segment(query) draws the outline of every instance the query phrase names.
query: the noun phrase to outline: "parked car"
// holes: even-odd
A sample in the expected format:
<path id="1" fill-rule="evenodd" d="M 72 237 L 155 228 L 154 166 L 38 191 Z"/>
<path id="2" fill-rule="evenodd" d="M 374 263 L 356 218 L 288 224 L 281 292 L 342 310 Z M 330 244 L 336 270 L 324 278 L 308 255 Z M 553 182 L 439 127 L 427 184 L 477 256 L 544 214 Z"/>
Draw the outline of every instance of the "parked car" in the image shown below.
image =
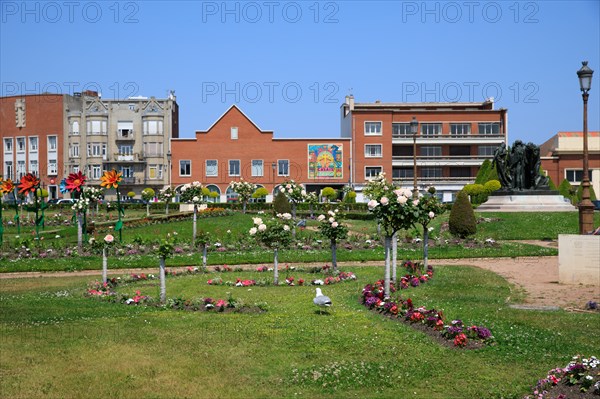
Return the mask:
<path id="1" fill-rule="evenodd" d="M 67 204 L 72 205 L 76 202 L 75 201 L 74 199 L 59 199 L 57 202 L 57 204 Z"/>
<path id="2" fill-rule="evenodd" d="M 129 199 L 124 203 L 139 204 L 144 204 L 144 205 L 148 203 L 148 201 L 141 199 L 131 198 L 133 199 Z"/>
<path id="3" fill-rule="evenodd" d="M 595 200 L 591 202 L 594 204 L 594 208 L 595 210 L 599 210 L 600 212 L 600 200 Z"/>
<path id="4" fill-rule="evenodd" d="M 54 198 L 53 199 L 49 199 L 47 202 L 47 204 L 51 205 L 52 204 L 57 204 L 59 200 L 60 199 Z"/>

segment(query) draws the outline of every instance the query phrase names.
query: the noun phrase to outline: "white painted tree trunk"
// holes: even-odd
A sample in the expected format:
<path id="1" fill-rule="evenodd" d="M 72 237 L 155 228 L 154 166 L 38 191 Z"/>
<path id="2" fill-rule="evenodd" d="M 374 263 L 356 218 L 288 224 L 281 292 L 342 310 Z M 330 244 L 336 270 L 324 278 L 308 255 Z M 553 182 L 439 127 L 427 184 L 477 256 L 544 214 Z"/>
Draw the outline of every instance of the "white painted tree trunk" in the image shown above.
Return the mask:
<path id="1" fill-rule="evenodd" d="M 82 250 L 83 240 L 83 215 L 81 212 L 77 212 L 77 217 L 76 215 L 77 221 L 77 230 L 78 248 L 80 252 Z"/>
<path id="2" fill-rule="evenodd" d="M 331 239 L 331 243 L 332 259 L 332 264 L 333 270 L 337 270 L 337 248 L 336 241 L 335 239 Z"/>
<path id="3" fill-rule="evenodd" d="M 160 281 L 160 300 L 163 305 L 166 301 L 166 285 L 165 264 L 165 257 L 160 257 L 160 269 L 159 273 Z"/>
<path id="4" fill-rule="evenodd" d="M 428 247 L 429 247 L 428 243 L 428 239 L 429 231 L 427 227 L 428 226 L 424 226 L 424 231 L 423 238 L 424 236 L 423 242 L 424 268 L 423 272 L 427 272 L 428 262 Z"/>
<path id="5" fill-rule="evenodd" d="M 293 221 L 292 236 L 294 240 L 296 237 L 296 204 L 294 203 L 292 203 L 292 219 Z"/>
<path id="6" fill-rule="evenodd" d="M 169 200 L 166 200 L 166 208 L 165 212 L 166 210 L 166 215 L 169 215 Z"/>
<path id="7" fill-rule="evenodd" d="M 278 250 L 276 247 L 274 250 L 274 285 L 278 285 L 279 283 L 278 264 Z"/>
<path id="8" fill-rule="evenodd" d="M 387 235 L 385 237 L 385 266 L 384 289 L 384 294 L 386 299 L 390 297 L 390 250 L 392 237 Z"/>
<path id="9" fill-rule="evenodd" d="M 196 223 L 197 221 L 197 206 L 198 205 L 194 204 L 193 213 L 193 245 L 196 245 L 197 227 Z"/>
<path id="10" fill-rule="evenodd" d="M 146 206 L 146 216 L 149 217 L 150 215 L 150 203 L 147 203 Z"/>
<path id="11" fill-rule="evenodd" d="M 397 232 L 393 234 L 392 243 L 392 280 L 395 285 L 397 281 L 397 258 L 398 238 L 398 234 Z"/>
<path id="12" fill-rule="evenodd" d="M 102 266 L 102 279 L 103 283 L 106 283 L 107 281 L 107 266 L 108 268 L 107 261 L 107 249 L 105 246 L 103 249 L 102 257 L 103 255 Z"/>
<path id="13" fill-rule="evenodd" d="M 203 267 L 206 268 L 207 264 L 207 246 L 205 243 L 203 246 L 203 253 L 202 257 L 203 263 Z"/>
<path id="14" fill-rule="evenodd" d="M 243 201 L 243 214 L 247 213 L 246 212 L 247 206 L 247 201 Z"/>

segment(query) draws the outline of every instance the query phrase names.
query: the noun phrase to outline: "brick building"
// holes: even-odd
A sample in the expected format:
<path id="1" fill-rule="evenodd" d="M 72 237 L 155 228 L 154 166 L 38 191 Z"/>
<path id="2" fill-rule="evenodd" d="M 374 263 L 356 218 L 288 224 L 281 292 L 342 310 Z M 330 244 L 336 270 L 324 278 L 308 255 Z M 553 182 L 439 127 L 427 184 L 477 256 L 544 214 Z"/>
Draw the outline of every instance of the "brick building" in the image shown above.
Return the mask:
<path id="1" fill-rule="evenodd" d="M 194 138 L 180 138 L 171 140 L 172 155 L 172 164 L 171 173 L 173 186 L 177 186 L 197 180 L 219 195 L 218 200 L 222 202 L 234 200 L 237 196 L 229 187 L 230 183 L 241 178 L 266 189 L 270 194 L 266 200 L 271 202 L 274 189 L 283 182 L 292 179 L 305 185 L 307 191 L 319 192 L 323 188 L 329 186 L 339 190 L 349 182 L 350 148 L 350 138 L 318 139 L 278 139 L 273 137 L 273 132 L 261 129 L 240 110 L 237 106 L 233 105 L 211 126 L 205 131 L 197 131 Z"/>
<path id="2" fill-rule="evenodd" d="M 67 128 L 63 117 L 66 107 L 66 101 L 65 96 L 56 94 L 42 94 L 38 95 L 10 96 L 0 98 L 0 139 L 2 146 L 0 153 L 0 173 L 2 177 L 17 180 L 29 172 L 40 176 L 42 187 L 49 191 L 49 198 L 57 198 L 59 194 L 58 185 L 64 174 L 63 165 L 63 149 L 65 134 Z"/>
<path id="3" fill-rule="evenodd" d="M 557 186 L 566 178 L 573 186 L 579 186 L 583 177 L 583 134 L 580 130 L 579 132 L 559 132 L 540 146 L 540 151 L 542 164 L 542 168 Z M 596 195 L 600 195 L 600 132 L 596 131 L 588 132 L 588 166 L 590 173 L 590 181 Z"/>
<path id="4" fill-rule="evenodd" d="M 351 150 L 352 157 L 351 180 L 358 193 L 357 201 L 365 200 L 360 193 L 367 180 L 383 172 L 396 183 L 405 187 L 413 187 L 413 136 L 410 129 L 410 123 L 414 116 L 419 124 L 416 139 L 417 185 L 420 191 L 433 184 L 438 190 L 438 195 L 445 201 L 452 201 L 454 194 L 466 184 L 473 183 L 479 167 L 485 159 L 492 159 L 495 148 L 507 140 L 507 109 L 494 110 L 493 99 L 480 103 L 380 103 L 355 103 L 353 96 L 347 96 L 341 107 L 341 137 L 352 139 Z"/>

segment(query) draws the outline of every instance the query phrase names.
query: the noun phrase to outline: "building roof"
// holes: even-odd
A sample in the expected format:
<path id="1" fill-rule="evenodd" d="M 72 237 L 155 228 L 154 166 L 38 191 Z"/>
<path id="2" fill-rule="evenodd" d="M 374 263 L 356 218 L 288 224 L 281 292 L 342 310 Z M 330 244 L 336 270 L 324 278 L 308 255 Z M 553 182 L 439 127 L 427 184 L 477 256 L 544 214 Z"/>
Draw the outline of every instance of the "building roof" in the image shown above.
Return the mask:
<path id="1" fill-rule="evenodd" d="M 221 119 L 222 119 L 229 113 L 234 109 L 235 109 L 242 114 L 241 115 L 245 117 L 256 129 L 262 133 L 272 134 L 274 132 L 270 130 L 264 130 L 262 129 L 238 107 L 234 104 L 233 104 L 206 130 L 198 130 L 194 133 L 199 134 L 205 134 L 209 132 L 212 128 L 218 124 Z"/>
<path id="2" fill-rule="evenodd" d="M 557 136 L 562 137 L 582 137 L 584 132 L 580 131 L 571 131 L 569 132 L 559 132 L 558 131 Z M 588 137 L 600 137 L 600 131 L 589 131 L 588 133 Z"/>
<path id="3" fill-rule="evenodd" d="M 551 157 L 557 155 L 559 152 L 564 153 L 576 151 L 578 152 L 583 150 L 575 150 L 572 148 L 564 149 L 566 148 L 559 148 L 559 138 L 583 138 L 583 131 L 562 131 L 564 132 L 559 132 L 548 139 L 547 141 L 540 145 L 540 153 L 541 157 Z M 588 137 L 600 137 L 600 131 L 588 131 Z M 594 150 L 594 146 L 588 146 L 589 150 L 592 151 Z"/>
<path id="4" fill-rule="evenodd" d="M 354 111 L 381 110 L 392 110 L 396 111 L 409 110 L 413 111 L 418 110 L 422 110 L 426 111 L 433 110 L 444 110 L 449 111 L 456 110 L 485 111 L 494 110 L 494 103 L 492 99 L 484 102 L 456 102 L 452 103 L 444 102 L 430 102 L 408 103 L 383 103 L 377 101 L 373 103 L 354 103 L 352 109 Z"/>

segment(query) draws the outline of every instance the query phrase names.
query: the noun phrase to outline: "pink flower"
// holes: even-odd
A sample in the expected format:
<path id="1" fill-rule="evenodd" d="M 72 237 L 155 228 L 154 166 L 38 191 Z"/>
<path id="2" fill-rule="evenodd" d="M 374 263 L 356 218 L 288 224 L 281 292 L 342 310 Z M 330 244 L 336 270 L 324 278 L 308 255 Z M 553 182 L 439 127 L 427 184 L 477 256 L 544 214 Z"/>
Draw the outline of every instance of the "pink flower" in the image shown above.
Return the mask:
<path id="1" fill-rule="evenodd" d="M 380 199 L 380 201 L 381 205 L 385 206 L 386 205 L 389 203 L 389 199 L 385 196 Z"/>
<path id="2" fill-rule="evenodd" d="M 405 204 L 407 202 L 407 198 L 404 196 L 398 196 L 397 198 L 397 202 L 400 204 Z"/>
<path id="3" fill-rule="evenodd" d="M 104 237 L 104 241 L 108 244 L 112 243 L 114 241 L 114 237 L 110 234 L 108 234 Z"/>
<path id="4" fill-rule="evenodd" d="M 373 209 L 379 205 L 377 201 L 375 200 L 370 200 L 367 204 L 367 205 L 369 209 Z"/>
<path id="5" fill-rule="evenodd" d="M 333 222 L 331 225 L 332 228 L 337 228 L 338 226 L 338 222 Z"/>
<path id="6" fill-rule="evenodd" d="M 226 303 L 223 299 L 219 299 L 216 303 L 215 306 L 218 307 L 223 307 L 227 304 Z"/>

